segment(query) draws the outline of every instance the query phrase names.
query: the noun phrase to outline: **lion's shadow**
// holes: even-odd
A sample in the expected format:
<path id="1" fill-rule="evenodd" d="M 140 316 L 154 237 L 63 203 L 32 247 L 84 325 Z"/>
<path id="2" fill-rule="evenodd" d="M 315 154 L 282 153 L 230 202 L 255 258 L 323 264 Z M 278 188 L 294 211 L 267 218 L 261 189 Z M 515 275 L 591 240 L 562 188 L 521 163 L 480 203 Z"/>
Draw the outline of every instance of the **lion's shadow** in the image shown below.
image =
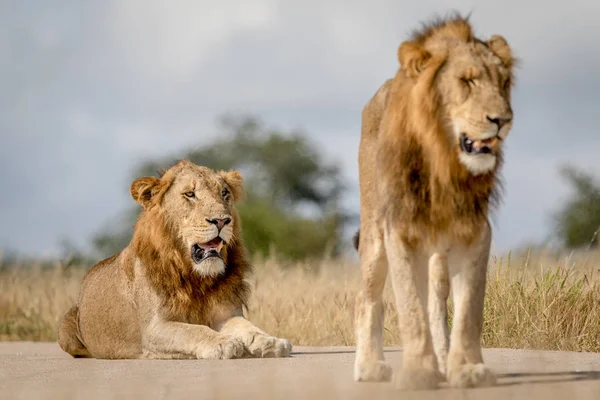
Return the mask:
<path id="1" fill-rule="evenodd" d="M 321 350 L 313 351 L 315 350 L 307 351 L 293 351 L 291 356 L 300 355 L 315 355 L 350 354 L 355 354 L 356 352 L 355 350 L 339 349 L 341 350 L 335 349 L 330 350 L 325 350 L 319 351 Z M 402 352 L 402 349 L 385 349 L 383 353 L 391 353 Z"/>
<path id="2" fill-rule="evenodd" d="M 589 370 L 587 371 L 566 371 L 544 372 L 527 372 L 501 373 L 497 374 L 498 381 L 495 386 L 510 386 L 526 384 L 561 383 L 568 382 L 585 381 L 600 380 L 600 370 Z M 307 351 L 293 352 L 292 355 L 328 354 L 355 354 L 355 349 L 330 349 L 332 350 L 314 351 Z M 383 353 L 391 353 L 402 352 L 402 349 L 385 349 Z"/>
<path id="3" fill-rule="evenodd" d="M 534 372 L 506 373 L 498 374 L 499 382 L 494 386 L 509 386 L 525 384 L 540 383 L 556 383 L 581 381 L 600 380 L 600 370 L 591 371 L 569 371 L 547 372 Z"/>
<path id="4" fill-rule="evenodd" d="M 510 386 L 526 384 L 561 383 L 568 382 L 585 381 L 600 380 L 600 370 L 589 370 L 587 371 L 566 371 L 544 372 L 529 372 L 501 373 L 497 374 L 498 380 L 495 386 Z M 332 349 L 321 351 L 307 351 L 293 352 L 293 355 L 326 354 L 355 354 L 355 349 Z M 391 353 L 402 352 L 402 349 L 385 349 L 383 353 Z"/>

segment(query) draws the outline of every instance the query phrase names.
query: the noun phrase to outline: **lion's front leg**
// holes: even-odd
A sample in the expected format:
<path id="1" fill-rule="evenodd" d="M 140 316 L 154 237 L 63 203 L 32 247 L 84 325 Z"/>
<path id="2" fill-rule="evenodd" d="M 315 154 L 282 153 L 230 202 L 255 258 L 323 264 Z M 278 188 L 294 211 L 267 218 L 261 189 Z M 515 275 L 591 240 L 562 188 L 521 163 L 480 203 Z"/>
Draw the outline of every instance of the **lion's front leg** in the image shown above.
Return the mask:
<path id="1" fill-rule="evenodd" d="M 452 278 L 451 282 L 454 308 L 454 313 L 447 367 L 447 377 L 449 384 L 453 387 L 478 387 L 495 385 L 496 377 L 483 363 L 481 344 L 481 338 L 483 322 L 483 314 L 487 267 L 491 237 L 491 232 L 488 226 L 484 232 L 483 237 L 471 247 L 454 250 L 449 267 Z"/>
<path id="2" fill-rule="evenodd" d="M 434 351 L 427 312 L 428 279 L 426 259 L 422 251 L 405 244 L 400 230 L 392 225 L 385 233 L 385 244 L 396 302 L 403 350 L 402 371 L 395 378 L 399 387 L 406 390 L 436 389 L 443 378 L 438 369 L 437 359 Z"/>
<path id="3" fill-rule="evenodd" d="M 222 334 L 213 330 L 207 326 L 167 321 L 154 321 L 143 331 L 142 344 L 145 358 L 188 358 L 189 356 L 200 359 L 228 359 L 242 357 L 244 350 L 244 344 L 238 338 Z"/>
<path id="4" fill-rule="evenodd" d="M 434 253 L 429 260 L 429 282 L 428 305 L 429 320 L 434 350 L 437 358 L 440 373 L 445 376 L 449 346 L 449 332 L 448 323 L 447 300 L 450 288 L 448 273 L 447 256 L 442 253 Z"/>
<path id="5" fill-rule="evenodd" d="M 289 357 L 291 353 L 292 347 L 291 343 L 286 339 L 279 338 L 269 335 L 257 327 L 241 315 L 241 310 L 236 315 L 226 320 L 218 326 L 217 330 L 222 334 L 237 338 L 243 343 L 248 355 L 255 357 L 265 358 L 278 357 Z"/>

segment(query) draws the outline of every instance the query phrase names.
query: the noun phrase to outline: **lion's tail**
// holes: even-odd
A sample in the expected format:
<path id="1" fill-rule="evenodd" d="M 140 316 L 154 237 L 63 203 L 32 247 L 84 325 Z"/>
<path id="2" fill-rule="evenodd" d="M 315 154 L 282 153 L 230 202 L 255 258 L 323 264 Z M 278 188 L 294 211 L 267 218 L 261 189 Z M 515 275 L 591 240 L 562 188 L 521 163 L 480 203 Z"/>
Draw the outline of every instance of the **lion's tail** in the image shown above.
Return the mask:
<path id="1" fill-rule="evenodd" d="M 360 228 L 359 231 L 358 229 L 354 235 L 353 234 L 352 241 L 354 246 L 357 251 L 359 246 L 360 232 Z"/>
<path id="2" fill-rule="evenodd" d="M 66 352 L 77 358 L 81 357 L 83 358 L 91 356 L 85 346 L 80 339 L 78 324 L 78 308 L 75 304 L 60 320 L 58 330 L 58 345 Z"/>

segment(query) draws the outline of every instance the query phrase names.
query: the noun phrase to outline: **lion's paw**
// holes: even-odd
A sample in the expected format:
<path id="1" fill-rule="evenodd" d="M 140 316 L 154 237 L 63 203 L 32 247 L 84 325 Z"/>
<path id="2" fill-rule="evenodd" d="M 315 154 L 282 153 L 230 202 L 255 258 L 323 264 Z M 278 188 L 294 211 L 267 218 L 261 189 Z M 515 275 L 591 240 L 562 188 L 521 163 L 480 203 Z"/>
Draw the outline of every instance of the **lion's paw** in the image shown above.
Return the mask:
<path id="1" fill-rule="evenodd" d="M 438 358 L 438 368 L 439 372 L 441 375 L 441 379 L 444 380 L 446 379 L 447 371 L 447 363 L 446 359 L 440 358 Z"/>
<path id="2" fill-rule="evenodd" d="M 383 361 L 378 361 L 374 362 L 370 362 L 356 363 L 354 371 L 354 380 L 358 382 L 373 382 L 390 381 L 392 377 L 393 371 L 391 366 Z"/>
<path id="3" fill-rule="evenodd" d="M 242 357 L 244 353 L 244 346 L 243 342 L 235 338 L 227 336 L 223 336 L 218 339 L 216 343 L 208 346 L 204 345 L 197 351 L 197 358 L 202 359 L 229 359 Z"/>
<path id="4" fill-rule="evenodd" d="M 256 334 L 253 338 L 252 342 L 247 346 L 248 351 L 253 357 L 268 358 L 272 358 L 289 357 L 292 349 L 291 343 L 286 339 L 281 339 L 271 336 L 260 334 Z"/>
<path id="5" fill-rule="evenodd" d="M 457 368 L 451 369 L 448 370 L 448 382 L 451 387 L 460 388 L 482 387 L 495 385 L 496 381 L 496 377 L 493 372 L 482 364 L 478 363 L 479 364 L 465 364 L 461 365 Z"/>
<path id="6" fill-rule="evenodd" d="M 437 369 L 419 368 L 410 367 L 408 368 L 404 368 L 399 374 L 395 382 L 398 387 L 403 390 L 421 390 L 436 389 L 443 378 Z"/>
<path id="7" fill-rule="evenodd" d="M 280 338 L 277 339 L 275 354 L 275 357 L 288 357 L 292 354 L 291 353 L 293 347 L 290 341 L 286 339 Z"/>

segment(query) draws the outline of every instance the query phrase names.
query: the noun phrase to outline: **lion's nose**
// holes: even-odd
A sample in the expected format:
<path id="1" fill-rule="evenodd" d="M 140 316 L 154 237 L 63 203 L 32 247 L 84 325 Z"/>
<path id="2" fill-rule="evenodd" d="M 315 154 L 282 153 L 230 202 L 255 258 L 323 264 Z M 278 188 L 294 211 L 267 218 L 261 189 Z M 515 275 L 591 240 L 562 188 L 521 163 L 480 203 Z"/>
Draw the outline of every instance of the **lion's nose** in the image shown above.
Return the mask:
<path id="1" fill-rule="evenodd" d="M 219 230 L 220 230 L 231 222 L 231 218 L 227 217 L 223 218 L 220 218 L 206 219 L 207 221 L 208 222 L 217 226 Z"/>
<path id="2" fill-rule="evenodd" d="M 499 130 L 505 125 L 510 122 L 512 118 L 510 117 L 503 117 L 505 118 L 497 117 L 493 117 L 487 116 L 488 121 L 489 121 L 497 125 Z"/>

